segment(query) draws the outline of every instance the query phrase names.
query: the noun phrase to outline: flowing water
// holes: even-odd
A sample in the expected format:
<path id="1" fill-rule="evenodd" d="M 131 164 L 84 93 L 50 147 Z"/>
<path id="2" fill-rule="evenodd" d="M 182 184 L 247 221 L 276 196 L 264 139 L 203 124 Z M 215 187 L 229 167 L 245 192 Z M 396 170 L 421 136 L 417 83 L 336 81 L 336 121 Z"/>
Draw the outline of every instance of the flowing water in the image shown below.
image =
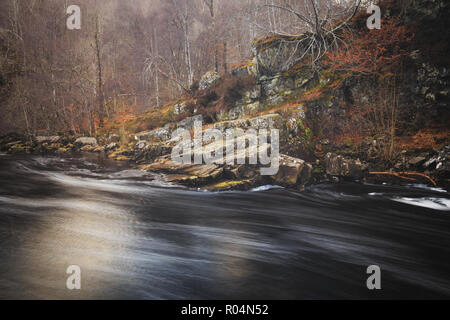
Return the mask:
<path id="1" fill-rule="evenodd" d="M 261 299 L 450 298 L 450 194 L 444 190 L 427 188 L 423 186 L 383 186 L 352 184 L 323 184 L 310 187 L 301 193 L 274 187 L 265 187 L 246 192 L 213 193 L 190 190 L 163 184 L 160 177 L 118 164 L 94 158 L 23 157 L 0 154 L 0 299 Z M 370 264 L 381 267 L 381 290 L 369 291 L 366 286 L 367 268 Z M 77 264 L 81 269 L 81 290 L 68 291 L 66 268 Z"/>

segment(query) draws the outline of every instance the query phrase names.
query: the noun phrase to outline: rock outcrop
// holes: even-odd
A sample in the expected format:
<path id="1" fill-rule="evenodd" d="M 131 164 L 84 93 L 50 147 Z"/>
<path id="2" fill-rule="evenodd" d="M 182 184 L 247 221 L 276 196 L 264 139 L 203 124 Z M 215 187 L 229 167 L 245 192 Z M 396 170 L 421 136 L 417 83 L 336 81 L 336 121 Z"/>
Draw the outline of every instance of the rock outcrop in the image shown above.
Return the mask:
<path id="1" fill-rule="evenodd" d="M 283 122 L 281 116 L 278 114 L 269 114 L 263 116 L 247 119 L 239 119 L 230 121 L 226 121 L 220 122 L 213 124 L 213 128 L 219 130 L 223 133 L 225 133 L 227 129 L 241 129 L 245 130 L 252 129 L 256 130 L 265 129 L 274 129 L 283 130 Z"/>
<path id="2" fill-rule="evenodd" d="M 170 125 L 168 125 L 163 128 L 161 128 L 150 131 L 141 132 L 136 134 L 135 137 L 137 140 L 156 141 L 165 141 L 170 140 L 171 136 L 170 127 Z"/>
<path id="3" fill-rule="evenodd" d="M 203 75 L 199 83 L 199 89 L 201 90 L 205 90 L 213 87 L 219 82 L 221 78 L 218 73 L 211 71 Z"/>
<path id="4" fill-rule="evenodd" d="M 359 159 L 347 159 L 340 155 L 335 155 L 328 153 L 325 158 L 326 169 L 326 173 L 331 176 L 334 177 L 346 178 L 354 180 L 362 179 L 368 167 L 367 165 L 362 163 Z"/>

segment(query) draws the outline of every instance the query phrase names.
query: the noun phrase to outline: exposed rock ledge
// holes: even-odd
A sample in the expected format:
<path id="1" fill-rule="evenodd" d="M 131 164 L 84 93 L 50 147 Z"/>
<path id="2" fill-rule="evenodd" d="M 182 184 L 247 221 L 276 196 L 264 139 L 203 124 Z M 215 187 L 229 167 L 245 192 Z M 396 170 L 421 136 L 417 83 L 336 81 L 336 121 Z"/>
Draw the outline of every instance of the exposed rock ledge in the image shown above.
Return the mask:
<path id="1" fill-rule="evenodd" d="M 170 144 L 163 142 L 151 142 L 142 140 L 138 141 L 133 149 L 123 148 L 111 140 L 104 141 L 105 145 L 99 145 L 97 139 L 88 137 L 38 137 L 31 139 L 23 137 L 13 137 L 0 137 L 0 150 L 10 153 L 57 154 L 61 155 L 73 152 L 86 152 L 97 153 L 114 160 L 129 161 L 140 164 L 140 169 L 163 174 L 164 179 L 168 182 L 201 189 L 218 191 L 227 190 L 246 190 L 266 184 L 275 184 L 299 190 L 309 183 L 312 175 L 312 166 L 303 160 L 284 155 L 279 155 L 279 171 L 273 176 L 261 176 L 260 165 L 227 165 L 223 164 L 197 165 L 182 164 L 172 161 L 170 154 L 172 149 Z M 278 118 L 272 116 L 257 118 L 260 127 L 269 128 L 277 125 L 269 121 Z M 222 129 L 240 127 L 237 123 L 227 123 Z M 258 148 L 268 148 L 267 144 Z"/>
<path id="2" fill-rule="evenodd" d="M 235 189 L 242 190 L 247 190 L 254 187 L 266 184 L 275 184 L 291 188 L 302 189 L 310 180 L 312 173 L 312 166 L 301 159 L 294 158 L 284 155 L 280 155 L 280 166 L 277 174 L 273 176 L 262 176 L 260 173 L 260 166 L 256 165 L 231 165 L 212 164 L 206 165 L 184 164 L 172 161 L 169 156 L 160 157 L 154 163 L 141 166 L 141 169 L 152 172 L 163 173 L 165 181 L 168 182 L 202 189 L 218 191 Z"/>

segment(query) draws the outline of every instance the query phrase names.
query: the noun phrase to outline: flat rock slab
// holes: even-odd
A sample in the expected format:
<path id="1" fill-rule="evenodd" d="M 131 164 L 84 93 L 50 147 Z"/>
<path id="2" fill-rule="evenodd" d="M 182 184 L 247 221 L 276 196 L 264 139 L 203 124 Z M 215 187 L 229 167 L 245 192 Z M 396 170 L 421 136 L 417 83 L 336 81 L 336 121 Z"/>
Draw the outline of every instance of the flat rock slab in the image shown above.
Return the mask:
<path id="1" fill-rule="evenodd" d="M 62 137 L 56 136 L 37 136 L 36 138 L 36 142 L 39 144 L 47 143 L 52 144 L 60 142 L 61 138 Z"/>
<path id="2" fill-rule="evenodd" d="M 97 139 L 92 137 L 80 137 L 82 138 L 78 138 L 75 142 L 75 144 L 80 145 L 97 145 Z"/>
<path id="3" fill-rule="evenodd" d="M 183 184 L 183 185 L 198 186 L 204 185 L 218 179 L 223 173 L 223 168 L 217 165 L 212 164 L 210 165 L 205 165 L 183 164 L 167 159 L 151 164 L 140 167 L 146 171 L 157 172 L 168 174 L 165 178 L 167 182 Z"/>

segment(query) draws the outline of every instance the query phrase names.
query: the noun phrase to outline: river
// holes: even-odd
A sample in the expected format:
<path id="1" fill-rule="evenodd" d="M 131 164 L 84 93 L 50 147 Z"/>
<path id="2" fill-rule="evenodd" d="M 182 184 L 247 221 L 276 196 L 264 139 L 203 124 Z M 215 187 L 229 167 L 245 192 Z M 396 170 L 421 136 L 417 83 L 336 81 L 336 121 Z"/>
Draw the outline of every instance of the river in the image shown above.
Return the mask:
<path id="1" fill-rule="evenodd" d="M 354 183 L 335 184 L 327 183 L 309 187 L 302 192 L 267 186 L 247 192 L 231 192 L 215 193 L 190 190 L 162 183 L 161 177 L 120 164 L 95 158 L 71 157 L 17 156 L 0 154 L 0 299 L 351 299 L 450 298 L 450 195 L 446 190 L 429 188 L 419 185 L 399 186 L 358 184 Z M 367 268 L 370 264 L 381 267 L 381 290 L 369 291 L 366 286 Z M 74 264 L 81 268 L 81 290 L 68 290 L 66 268 Z"/>

